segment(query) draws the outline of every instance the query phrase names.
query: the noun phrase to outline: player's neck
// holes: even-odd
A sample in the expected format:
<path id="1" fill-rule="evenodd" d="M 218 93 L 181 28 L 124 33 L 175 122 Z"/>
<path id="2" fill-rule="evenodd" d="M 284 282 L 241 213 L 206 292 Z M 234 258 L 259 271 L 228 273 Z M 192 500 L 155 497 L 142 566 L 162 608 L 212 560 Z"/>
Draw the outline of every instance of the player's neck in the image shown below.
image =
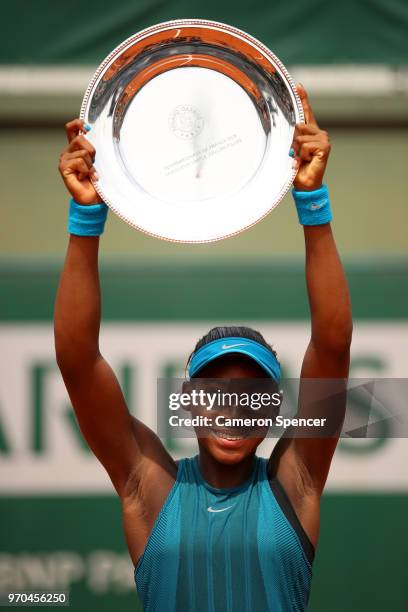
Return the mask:
<path id="1" fill-rule="evenodd" d="M 226 464 L 218 462 L 210 455 L 206 449 L 200 448 L 199 456 L 198 458 L 201 475 L 208 484 L 216 488 L 231 488 L 238 487 L 250 478 L 254 465 L 255 454 L 250 455 L 240 462 L 235 464 Z"/>

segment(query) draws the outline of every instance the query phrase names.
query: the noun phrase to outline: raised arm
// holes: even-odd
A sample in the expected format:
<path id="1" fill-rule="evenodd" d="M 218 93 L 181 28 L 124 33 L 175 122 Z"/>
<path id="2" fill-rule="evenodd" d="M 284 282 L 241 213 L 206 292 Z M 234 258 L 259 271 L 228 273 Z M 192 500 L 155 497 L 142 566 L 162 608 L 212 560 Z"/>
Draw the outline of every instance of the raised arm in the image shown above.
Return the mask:
<path id="1" fill-rule="evenodd" d="M 301 373 L 302 383 L 300 387 L 299 414 L 309 411 L 309 397 L 324 395 L 329 391 L 334 395 L 342 390 L 342 381 L 348 378 L 351 339 L 352 335 L 352 316 L 348 285 L 338 253 L 330 223 L 313 226 L 304 225 L 304 232 L 306 255 L 306 279 L 311 318 L 311 338 L 304 357 Z M 299 191 L 315 190 L 321 187 L 330 149 L 327 133 L 319 129 L 305 90 L 300 86 L 299 91 L 305 112 L 306 128 L 296 135 L 295 145 L 297 148 L 300 166 L 295 182 L 295 189 Z M 320 495 L 324 488 L 333 454 L 338 440 L 337 431 L 335 435 L 326 436 L 321 438 L 299 438 L 294 440 L 294 448 L 298 459 L 306 469 L 314 489 Z M 335 399 L 322 402 L 320 410 L 333 418 L 337 425 L 341 425 L 345 401 Z M 308 382 L 304 379 L 332 379 L 323 389 L 321 384 Z"/>
<path id="2" fill-rule="evenodd" d="M 127 408 L 120 386 L 114 373 L 101 354 L 99 348 L 99 333 L 101 313 L 101 300 L 98 267 L 99 236 L 84 236 L 71 234 L 56 299 L 54 323 L 56 357 L 81 430 L 90 448 L 106 469 L 119 495 L 124 497 L 130 477 L 135 484 L 151 462 L 165 466 L 170 465 L 170 460 L 160 441 L 153 432 L 131 416 Z M 59 170 L 67 188 L 77 203 L 85 206 L 101 202 L 89 178 L 94 172 L 93 161 L 95 152 L 91 144 L 81 133 L 83 125 L 79 119 L 66 125 L 69 145 L 60 158 Z"/>
<path id="3" fill-rule="evenodd" d="M 351 307 L 347 282 L 337 250 L 330 222 L 319 225 L 304 225 L 304 232 L 306 255 L 306 279 L 311 318 L 311 338 L 304 357 L 301 374 L 298 416 L 333 416 L 339 426 L 344 415 L 344 397 L 339 393 L 340 400 L 319 403 L 317 410 L 311 407 L 312 400 L 324 397 L 328 389 L 341 392 L 348 376 L 352 325 Z M 312 540 L 316 544 L 318 531 L 318 503 L 327 478 L 332 458 L 338 439 L 338 430 L 331 435 L 324 437 L 290 437 L 290 433 L 278 443 L 272 456 L 272 469 L 283 483 L 292 502 L 302 516 L 303 522 Z M 298 90 L 305 112 L 305 123 L 297 126 L 294 141 L 295 156 L 298 166 L 298 173 L 294 183 L 297 192 L 315 191 L 321 187 L 330 149 L 328 134 L 319 129 L 304 88 L 298 85 Z M 330 384 L 326 380 L 324 390 L 321 383 L 315 383 L 308 379 L 331 379 Z"/>
<path id="4" fill-rule="evenodd" d="M 329 418 L 323 437 L 295 438 L 293 443 L 297 458 L 306 469 L 313 487 L 319 495 L 322 493 L 328 474 L 333 454 L 337 444 L 345 408 L 345 398 L 342 394 L 348 375 L 352 329 L 351 309 L 347 283 L 341 262 L 339 258 L 330 224 L 304 228 L 306 255 L 306 278 L 311 316 L 311 338 L 302 363 L 298 415 L 307 416 L 313 412 L 313 416 Z M 318 409 L 311 410 L 312 400 L 321 400 Z M 330 382 L 319 381 L 318 379 L 329 379 Z M 305 379 L 317 379 L 312 381 Z"/>

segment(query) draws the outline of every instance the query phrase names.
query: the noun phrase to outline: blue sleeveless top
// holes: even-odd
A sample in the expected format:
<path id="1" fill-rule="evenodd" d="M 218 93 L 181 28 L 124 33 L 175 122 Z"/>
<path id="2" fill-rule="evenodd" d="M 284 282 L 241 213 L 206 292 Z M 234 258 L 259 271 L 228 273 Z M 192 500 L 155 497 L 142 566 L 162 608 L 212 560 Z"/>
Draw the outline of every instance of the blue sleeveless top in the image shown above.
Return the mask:
<path id="1" fill-rule="evenodd" d="M 302 612 L 306 609 L 311 584 L 313 549 L 278 482 L 269 482 L 267 472 L 267 459 L 256 457 L 252 475 L 248 481 L 235 488 L 219 489 L 210 486 L 201 475 L 197 456 L 180 460 L 176 480 L 157 518 L 144 551 L 135 568 L 135 582 L 145 612 Z"/>

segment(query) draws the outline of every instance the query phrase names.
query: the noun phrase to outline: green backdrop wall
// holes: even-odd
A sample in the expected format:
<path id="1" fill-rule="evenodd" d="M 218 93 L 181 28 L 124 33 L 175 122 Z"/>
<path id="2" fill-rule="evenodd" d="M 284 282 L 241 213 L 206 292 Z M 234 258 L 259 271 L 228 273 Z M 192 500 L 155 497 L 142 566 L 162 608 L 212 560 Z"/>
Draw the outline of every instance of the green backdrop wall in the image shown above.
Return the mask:
<path id="1" fill-rule="evenodd" d="M 0 50 L 0 62 L 8 64 L 15 63 L 96 63 L 120 42 L 140 29 L 156 23 L 177 18 L 204 18 L 229 23 L 247 31 L 268 45 L 288 64 L 350 63 L 378 63 L 403 64 L 408 62 L 408 45 L 406 33 L 408 22 L 408 6 L 405 0 L 368 0 L 364 1 L 346 0 L 339 2 L 332 0 L 258 0 L 251 2 L 240 0 L 221 2 L 215 0 L 170 0 L 119 0 L 108 2 L 71 0 L 68 4 L 51 0 L 15 0 L 2 3 L 3 22 L 11 24 L 3 32 Z"/>

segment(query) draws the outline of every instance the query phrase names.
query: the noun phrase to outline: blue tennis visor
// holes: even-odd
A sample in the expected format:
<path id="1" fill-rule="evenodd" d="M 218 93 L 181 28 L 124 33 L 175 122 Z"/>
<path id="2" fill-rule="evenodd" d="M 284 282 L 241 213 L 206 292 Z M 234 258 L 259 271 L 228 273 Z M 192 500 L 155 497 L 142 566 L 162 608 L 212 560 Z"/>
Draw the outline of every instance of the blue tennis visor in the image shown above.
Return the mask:
<path id="1" fill-rule="evenodd" d="M 264 346 L 256 341 L 240 337 L 227 337 L 221 339 L 215 340 L 203 346 L 193 354 L 188 365 L 188 373 L 191 378 L 195 376 L 201 369 L 214 360 L 227 354 L 241 354 L 250 358 L 258 364 L 266 373 L 270 377 L 279 382 L 280 378 L 280 366 L 274 354 Z"/>

